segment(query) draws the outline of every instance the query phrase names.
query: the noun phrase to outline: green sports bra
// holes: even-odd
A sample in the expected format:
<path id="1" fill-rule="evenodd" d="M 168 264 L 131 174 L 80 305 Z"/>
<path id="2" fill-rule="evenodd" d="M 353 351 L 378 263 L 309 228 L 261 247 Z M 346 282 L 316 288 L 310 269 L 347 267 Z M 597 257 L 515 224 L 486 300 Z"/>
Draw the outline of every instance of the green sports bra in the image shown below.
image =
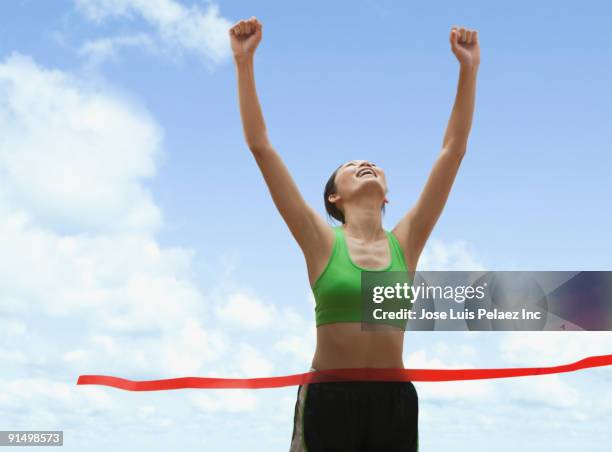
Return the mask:
<path id="1" fill-rule="evenodd" d="M 396 271 L 408 272 L 403 251 L 397 239 L 393 233 L 385 230 L 391 252 L 391 262 L 386 268 L 378 270 L 372 270 L 360 267 L 353 262 L 350 256 L 343 226 L 334 226 L 335 239 L 331 255 L 324 270 L 313 285 L 312 289 L 315 299 L 315 317 L 317 326 L 328 323 L 337 322 L 361 322 L 362 301 L 361 286 L 361 271 L 375 272 Z M 388 320 L 381 323 L 388 323 L 398 326 L 404 326 L 407 321 Z"/>

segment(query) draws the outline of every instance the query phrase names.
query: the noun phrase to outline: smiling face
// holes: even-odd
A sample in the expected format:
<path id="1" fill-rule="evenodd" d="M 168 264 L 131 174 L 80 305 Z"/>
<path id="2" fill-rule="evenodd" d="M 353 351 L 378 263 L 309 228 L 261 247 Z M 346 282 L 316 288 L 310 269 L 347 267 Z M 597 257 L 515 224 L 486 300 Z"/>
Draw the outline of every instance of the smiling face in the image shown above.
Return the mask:
<path id="1" fill-rule="evenodd" d="M 336 171 L 334 181 L 335 191 L 329 183 L 326 189 L 326 205 L 332 204 L 342 210 L 342 203 L 353 200 L 357 197 L 362 196 L 366 194 L 380 197 L 381 206 L 386 202 L 386 194 L 388 190 L 384 171 L 373 163 L 365 160 L 351 160 L 340 166 Z"/>

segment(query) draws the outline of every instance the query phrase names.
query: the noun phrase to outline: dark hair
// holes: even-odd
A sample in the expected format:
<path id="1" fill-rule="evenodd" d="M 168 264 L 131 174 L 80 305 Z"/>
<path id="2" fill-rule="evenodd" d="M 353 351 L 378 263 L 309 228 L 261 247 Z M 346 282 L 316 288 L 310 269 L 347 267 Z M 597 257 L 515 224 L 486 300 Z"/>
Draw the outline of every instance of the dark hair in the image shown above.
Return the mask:
<path id="1" fill-rule="evenodd" d="M 345 219 L 344 214 L 336 205 L 336 204 L 329 201 L 329 195 L 333 194 L 337 192 L 337 188 L 335 183 L 335 179 L 338 171 L 343 165 L 340 165 L 331 175 L 327 182 L 325 186 L 324 193 L 324 198 L 325 208 L 327 212 L 330 217 L 335 219 L 345 225 Z M 384 215 L 385 212 L 385 205 L 384 202 L 381 209 Z"/>

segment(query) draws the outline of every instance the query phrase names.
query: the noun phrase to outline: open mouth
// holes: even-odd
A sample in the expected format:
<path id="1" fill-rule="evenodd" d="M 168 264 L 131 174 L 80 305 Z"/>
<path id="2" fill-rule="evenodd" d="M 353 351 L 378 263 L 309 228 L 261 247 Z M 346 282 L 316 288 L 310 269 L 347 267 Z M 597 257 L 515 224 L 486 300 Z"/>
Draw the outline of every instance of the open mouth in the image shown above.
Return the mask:
<path id="1" fill-rule="evenodd" d="M 356 176 L 357 178 L 362 177 L 367 175 L 371 175 L 375 177 L 377 177 L 377 176 L 373 169 L 367 167 L 360 170 L 356 173 Z"/>

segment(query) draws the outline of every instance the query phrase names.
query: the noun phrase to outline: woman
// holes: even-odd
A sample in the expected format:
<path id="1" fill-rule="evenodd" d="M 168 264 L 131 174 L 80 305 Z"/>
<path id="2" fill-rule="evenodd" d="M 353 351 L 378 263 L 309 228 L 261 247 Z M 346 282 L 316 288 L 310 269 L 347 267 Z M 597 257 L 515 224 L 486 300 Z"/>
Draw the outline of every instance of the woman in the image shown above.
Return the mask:
<path id="1" fill-rule="evenodd" d="M 254 77 L 254 52 L 262 37 L 262 24 L 254 17 L 235 23 L 229 31 L 237 74 L 240 112 L 246 141 L 264 178 L 277 208 L 304 254 L 310 283 L 316 300 L 317 343 L 311 370 L 350 368 L 403 368 L 403 329 L 381 323 L 374 331 L 362 329 L 360 321 L 360 274 L 362 270 L 414 272 L 421 252 L 445 204 L 466 149 L 474 108 L 476 80 L 480 57 L 477 30 L 453 27 L 450 33 L 451 48 L 460 65 L 457 95 L 440 153 L 419 199 L 391 231 L 384 230 L 382 220 L 388 184 L 383 169 L 366 160 L 352 160 L 341 165 L 335 170 L 325 188 L 324 199 L 328 214 L 343 224 L 333 227 L 305 202 L 285 165 L 269 140 L 256 92 Z M 295 409 L 291 451 L 418 451 L 418 397 L 412 382 L 354 382 L 313 383 L 299 387 Z"/>

